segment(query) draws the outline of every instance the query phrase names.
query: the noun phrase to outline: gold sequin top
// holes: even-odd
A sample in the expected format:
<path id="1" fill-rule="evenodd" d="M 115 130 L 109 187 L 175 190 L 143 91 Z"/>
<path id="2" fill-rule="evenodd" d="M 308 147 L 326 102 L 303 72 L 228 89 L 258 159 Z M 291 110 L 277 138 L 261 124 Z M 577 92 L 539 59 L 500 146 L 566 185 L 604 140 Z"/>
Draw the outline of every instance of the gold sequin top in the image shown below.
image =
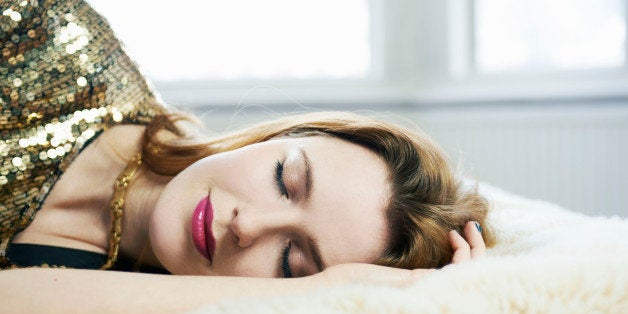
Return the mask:
<path id="1" fill-rule="evenodd" d="M 159 104 L 136 66 L 125 53 L 106 21 L 85 2 L 73 0 L 50 1 L 22 0 L 0 0 L 0 134 L 0 268 L 9 266 L 6 251 L 13 235 L 27 227 L 32 220 L 54 184 L 83 148 L 107 127 L 123 123 L 146 124 L 154 116 L 167 110 Z"/>

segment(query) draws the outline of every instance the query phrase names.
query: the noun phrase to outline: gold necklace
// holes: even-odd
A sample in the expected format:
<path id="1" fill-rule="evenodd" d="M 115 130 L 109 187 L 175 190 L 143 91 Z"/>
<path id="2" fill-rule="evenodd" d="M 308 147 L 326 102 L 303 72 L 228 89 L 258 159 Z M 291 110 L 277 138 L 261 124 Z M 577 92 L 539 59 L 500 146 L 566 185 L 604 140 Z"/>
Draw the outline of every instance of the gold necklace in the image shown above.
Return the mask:
<path id="1" fill-rule="evenodd" d="M 114 192 L 110 204 L 112 223 L 110 235 L 108 258 L 106 262 L 100 269 L 105 270 L 111 268 L 117 260 L 121 238 L 122 226 L 122 219 L 124 212 L 124 200 L 127 188 L 134 175 L 141 164 L 141 151 L 129 162 L 124 170 L 120 174 L 114 184 Z"/>

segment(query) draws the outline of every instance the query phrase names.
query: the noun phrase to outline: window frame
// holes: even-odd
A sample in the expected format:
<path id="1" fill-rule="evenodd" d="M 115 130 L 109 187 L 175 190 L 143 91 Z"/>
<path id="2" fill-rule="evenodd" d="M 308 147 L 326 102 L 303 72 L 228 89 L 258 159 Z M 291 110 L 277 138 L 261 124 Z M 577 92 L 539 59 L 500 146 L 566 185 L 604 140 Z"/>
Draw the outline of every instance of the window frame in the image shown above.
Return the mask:
<path id="1" fill-rule="evenodd" d="M 602 69 L 498 73 L 479 73 L 474 70 L 474 0 L 368 0 L 370 5 L 371 41 L 371 72 L 368 77 L 356 79 L 279 80 L 237 80 L 233 81 L 203 80 L 153 83 L 168 103 L 185 107 L 226 106 L 257 104 L 271 107 L 276 105 L 319 106 L 365 105 L 371 108 L 404 105 L 418 106 L 427 105 L 506 102 L 520 101 L 539 102 L 550 100 L 568 100 L 623 99 L 628 98 L 628 56 L 623 67 Z"/>
<path id="2" fill-rule="evenodd" d="M 358 102 L 370 105 L 384 103 L 396 102 L 403 98 L 397 87 L 391 84 L 388 56 L 391 52 L 387 43 L 389 39 L 386 32 L 391 30 L 386 24 L 391 20 L 387 15 L 390 4 L 384 0 L 367 0 L 370 10 L 370 49 L 371 67 L 368 75 L 362 78 L 332 79 L 262 79 L 216 80 L 157 81 L 152 82 L 156 89 L 168 103 L 190 107 L 246 105 L 251 103 L 269 106 L 278 105 L 287 105 L 352 104 Z"/>
<path id="3" fill-rule="evenodd" d="M 422 80 L 418 81 L 415 96 L 416 102 L 484 102 L 530 100 L 536 101 L 554 99 L 615 99 L 628 97 L 628 40 L 625 41 L 626 60 L 623 66 L 616 67 L 580 70 L 560 70 L 516 71 L 505 73 L 481 73 L 476 70 L 474 62 L 475 41 L 474 16 L 475 0 L 447 0 L 439 4 L 431 0 L 421 0 L 424 10 L 445 17 L 429 24 L 429 29 L 439 29 L 442 40 L 432 40 L 428 42 L 425 38 L 434 38 L 423 30 L 421 35 L 423 47 L 428 47 L 429 51 L 423 51 L 422 58 L 427 60 L 428 56 L 437 56 L 429 61 L 431 65 L 423 67 Z M 438 50 L 447 51 L 447 54 L 436 54 Z M 628 18 L 628 12 L 624 12 L 625 18 Z"/>

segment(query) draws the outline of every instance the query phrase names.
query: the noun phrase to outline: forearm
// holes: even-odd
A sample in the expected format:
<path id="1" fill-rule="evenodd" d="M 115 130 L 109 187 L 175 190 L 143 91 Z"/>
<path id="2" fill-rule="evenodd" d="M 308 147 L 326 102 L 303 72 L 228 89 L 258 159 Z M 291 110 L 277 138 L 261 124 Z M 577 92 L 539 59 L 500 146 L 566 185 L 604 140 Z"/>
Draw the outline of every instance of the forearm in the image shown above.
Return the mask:
<path id="1" fill-rule="evenodd" d="M 292 279 L 285 279 L 226 277 L 176 276 L 83 270 L 51 269 L 20 269 L 0 272 L 0 298 L 3 310 L 9 312 L 177 312 L 194 309 L 207 303 L 246 297 L 261 297 L 305 293 L 317 290 L 329 285 L 315 277 Z"/>

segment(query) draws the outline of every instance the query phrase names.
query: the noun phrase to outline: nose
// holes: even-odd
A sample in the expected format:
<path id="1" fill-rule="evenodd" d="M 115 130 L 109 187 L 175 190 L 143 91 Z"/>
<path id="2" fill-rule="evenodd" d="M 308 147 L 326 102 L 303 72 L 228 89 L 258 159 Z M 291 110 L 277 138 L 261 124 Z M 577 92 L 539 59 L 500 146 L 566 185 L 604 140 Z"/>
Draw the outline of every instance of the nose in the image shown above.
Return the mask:
<path id="1" fill-rule="evenodd" d="M 231 231 L 235 234 L 237 243 L 241 247 L 247 247 L 251 245 L 260 238 L 271 235 L 292 230 L 298 226 L 298 221 L 296 216 L 288 211 L 274 210 L 269 211 L 236 209 L 234 212 L 234 216 L 231 222 Z"/>

